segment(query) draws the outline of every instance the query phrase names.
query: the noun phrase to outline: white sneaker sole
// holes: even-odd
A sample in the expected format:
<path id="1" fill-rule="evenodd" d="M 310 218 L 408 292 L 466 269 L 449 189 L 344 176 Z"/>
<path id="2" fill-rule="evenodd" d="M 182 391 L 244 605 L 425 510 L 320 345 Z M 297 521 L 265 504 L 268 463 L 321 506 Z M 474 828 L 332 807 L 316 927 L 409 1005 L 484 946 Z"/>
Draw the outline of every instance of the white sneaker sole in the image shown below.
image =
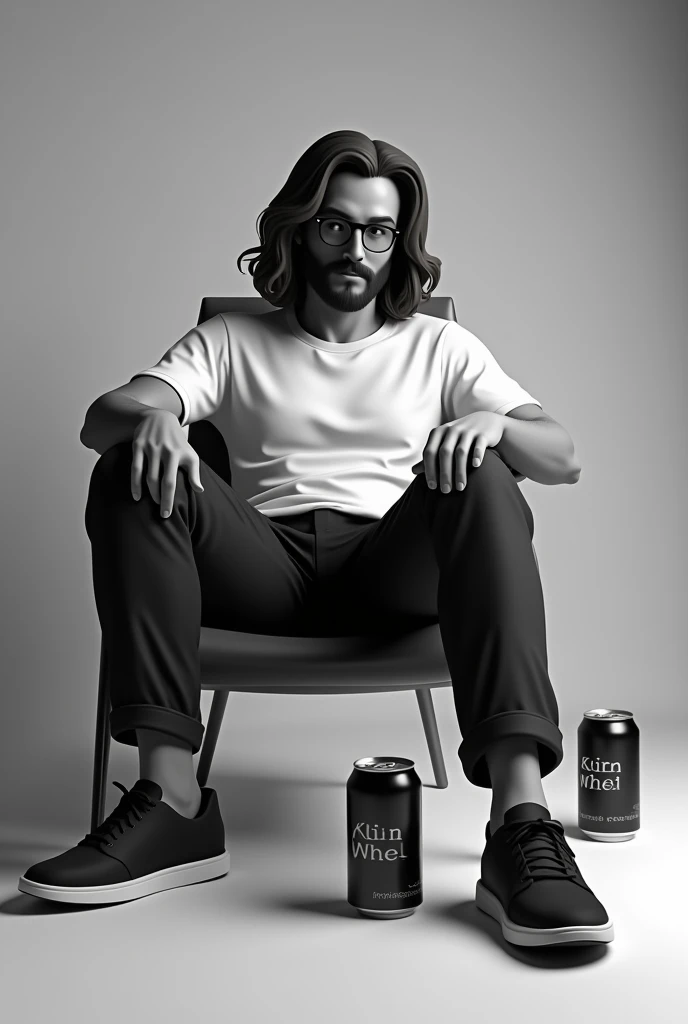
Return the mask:
<path id="1" fill-rule="evenodd" d="M 69 887 L 36 882 L 21 876 L 18 885 L 19 891 L 34 896 L 60 902 L 86 904 L 111 903 L 130 900 L 153 894 L 160 891 L 205 881 L 228 874 L 230 867 L 230 853 L 227 851 L 214 857 L 173 866 L 124 882 L 109 885 Z"/>
<path id="2" fill-rule="evenodd" d="M 501 925 L 503 935 L 506 940 L 514 944 L 524 946 L 536 946 L 563 943 L 584 943 L 611 942 L 614 938 L 614 931 L 611 919 L 606 923 L 598 925 L 577 925 L 549 928 L 532 928 L 510 921 L 498 899 L 478 880 L 476 888 L 476 903 L 479 909 L 493 918 Z"/>

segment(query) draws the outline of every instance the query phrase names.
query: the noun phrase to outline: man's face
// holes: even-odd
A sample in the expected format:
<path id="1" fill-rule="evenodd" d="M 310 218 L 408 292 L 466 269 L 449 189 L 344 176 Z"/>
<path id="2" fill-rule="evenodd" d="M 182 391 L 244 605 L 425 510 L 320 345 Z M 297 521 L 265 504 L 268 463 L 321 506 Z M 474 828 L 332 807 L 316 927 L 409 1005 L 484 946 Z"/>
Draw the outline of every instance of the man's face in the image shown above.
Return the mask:
<path id="1" fill-rule="evenodd" d="M 302 226 L 300 234 L 303 243 L 294 247 L 294 255 L 307 283 L 328 306 L 343 312 L 359 311 L 374 300 L 389 278 L 392 257 L 397 240 L 387 252 L 372 252 L 364 248 L 361 229 L 353 229 L 350 239 L 340 246 L 329 245 L 321 239 L 318 224 L 313 220 Z M 338 172 L 331 177 L 318 214 L 336 219 L 337 215 L 346 220 L 364 224 L 377 223 L 394 228 L 398 226 L 401 201 L 397 187 L 391 179 L 382 177 L 366 178 L 351 172 Z M 357 276 L 345 276 L 340 272 L 353 269 Z"/>

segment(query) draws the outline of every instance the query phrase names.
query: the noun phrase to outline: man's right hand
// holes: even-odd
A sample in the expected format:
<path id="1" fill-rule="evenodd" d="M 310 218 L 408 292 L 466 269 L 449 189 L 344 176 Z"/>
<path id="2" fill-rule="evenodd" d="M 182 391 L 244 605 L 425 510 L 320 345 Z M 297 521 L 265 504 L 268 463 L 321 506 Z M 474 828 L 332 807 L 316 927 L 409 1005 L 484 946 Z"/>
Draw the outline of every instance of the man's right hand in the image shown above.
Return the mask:
<path id="1" fill-rule="evenodd" d="M 161 507 L 161 517 L 168 517 L 171 511 L 175 493 L 178 468 L 186 469 L 191 486 L 198 492 L 203 492 L 200 476 L 200 460 L 195 450 L 189 443 L 176 415 L 168 410 L 152 408 L 142 418 L 134 433 L 132 445 L 131 488 L 133 498 L 138 501 L 141 496 L 141 484 L 144 460 L 147 464 L 146 479 L 151 496 Z"/>

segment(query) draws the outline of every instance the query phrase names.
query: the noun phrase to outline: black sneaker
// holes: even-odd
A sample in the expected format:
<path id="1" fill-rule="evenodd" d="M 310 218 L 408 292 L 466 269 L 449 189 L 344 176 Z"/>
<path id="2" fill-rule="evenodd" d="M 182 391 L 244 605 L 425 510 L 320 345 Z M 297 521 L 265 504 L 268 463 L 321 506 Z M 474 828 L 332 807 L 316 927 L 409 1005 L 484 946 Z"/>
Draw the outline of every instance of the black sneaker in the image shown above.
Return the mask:
<path id="1" fill-rule="evenodd" d="M 533 946 L 556 944 L 611 942 L 614 937 L 613 925 L 605 909 L 584 880 L 575 861 L 575 854 L 567 844 L 563 824 L 553 819 L 546 807 L 528 801 L 508 809 L 502 826 L 491 835 L 489 821 L 486 827 L 486 843 L 481 862 L 481 877 L 476 886 L 476 901 L 478 908 L 500 922 L 504 939 L 516 945 Z"/>
<path id="2" fill-rule="evenodd" d="M 201 787 L 201 805 L 195 818 L 186 818 L 162 800 L 163 792 L 159 784 L 147 779 L 140 779 L 129 792 L 120 782 L 114 782 L 124 793 L 115 809 L 93 832 L 88 834 L 73 848 L 57 856 L 33 865 L 21 876 L 18 885 L 19 891 L 35 896 L 60 902 L 94 904 L 120 902 L 152 894 L 162 890 L 204 881 L 228 874 L 231 858 L 225 847 L 225 831 L 215 790 Z"/>

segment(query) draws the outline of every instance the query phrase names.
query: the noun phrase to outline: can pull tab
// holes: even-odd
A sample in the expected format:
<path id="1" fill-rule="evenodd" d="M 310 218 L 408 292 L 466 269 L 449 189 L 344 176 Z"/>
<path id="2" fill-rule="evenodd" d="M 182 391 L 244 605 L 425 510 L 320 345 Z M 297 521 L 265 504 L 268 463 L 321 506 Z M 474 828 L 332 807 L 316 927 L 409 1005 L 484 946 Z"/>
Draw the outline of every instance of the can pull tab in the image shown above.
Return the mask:
<path id="1" fill-rule="evenodd" d="M 585 718 L 594 719 L 618 720 L 633 719 L 633 713 L 623 709 L 598 708 L 589 710 L 583 713 Z"/>

